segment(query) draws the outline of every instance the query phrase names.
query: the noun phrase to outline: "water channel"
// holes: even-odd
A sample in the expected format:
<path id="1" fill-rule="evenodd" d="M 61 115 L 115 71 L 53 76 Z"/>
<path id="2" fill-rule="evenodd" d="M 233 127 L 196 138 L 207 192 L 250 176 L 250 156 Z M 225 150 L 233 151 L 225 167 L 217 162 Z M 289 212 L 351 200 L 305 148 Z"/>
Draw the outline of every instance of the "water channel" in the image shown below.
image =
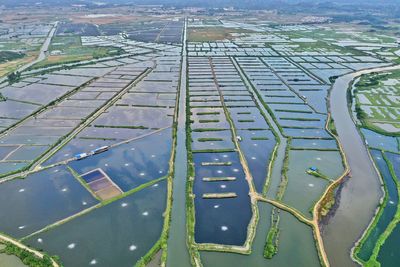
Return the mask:
<path id="1" fill-rule="evenodd" d="M 352 81 L 360 75 L 373 72 L 388 71 L 400 68 L 400 66 L 390 66 L 358 71 L 337 78 L 332 87 L 330 98 L 330 110 L 335 123 L 339 139 L 342 145 L 351 170 L 351 178 L 346 181 L 343 186 L 339 203 L 334 215 L 324 229 L 323 238 L 331 266 L 356 266 L 357 264 L 353 262 L 350 256 L 350 252 L 355 242 L 359 239 L 373 217 L 375 211 L 383 194 L 381 187 L 381 181 L 370 157 L 365 144 L 353 121 L 351 113 L 348 108 L 347 97 L 347 91 Z"/>

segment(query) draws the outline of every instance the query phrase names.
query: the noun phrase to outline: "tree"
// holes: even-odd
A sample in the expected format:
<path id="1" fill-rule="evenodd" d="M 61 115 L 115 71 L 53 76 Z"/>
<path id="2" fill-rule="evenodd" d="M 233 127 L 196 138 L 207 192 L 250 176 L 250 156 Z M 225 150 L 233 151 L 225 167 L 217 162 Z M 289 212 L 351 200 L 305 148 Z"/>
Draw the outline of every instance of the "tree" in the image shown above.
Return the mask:
<path id="1" fill-rule="evenodd" d="M 9 84 L 12 84 L 19 81 L 21 77 L 21 73 L 17 71 L 15 72 L 14 72 L 10 74 L 7 77 L 7 81 L 8 79 Z"/>

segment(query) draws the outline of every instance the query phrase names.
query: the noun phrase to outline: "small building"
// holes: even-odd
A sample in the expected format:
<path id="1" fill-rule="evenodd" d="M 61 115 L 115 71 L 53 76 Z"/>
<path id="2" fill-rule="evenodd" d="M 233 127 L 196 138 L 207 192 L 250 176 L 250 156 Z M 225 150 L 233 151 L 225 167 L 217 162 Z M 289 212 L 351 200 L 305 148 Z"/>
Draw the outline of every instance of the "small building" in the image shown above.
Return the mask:
<path id="1" fill-rule="evenodd" d="M 92 149 L 92 154 L 97 154 L 107 151 L 109 147 L 107 146 L 103 146 L 98 148 L 97 148 L 93 150 Z"/>
<path id="2" fill-rule="evenodd" d="M 240 143 L 242 140 L 241 136 L 236 136 L 236 138 Z"/>
<path id="3" fill-rule="evenodd" d="M 314 166 L 313 166 L 309 168 L 310 171 L 314 171 L 314 172 L 318 171 L 318 168 Z"/>
<path id="4" fill-rule="evenodd" d="M 87 153 L 82 153 L 75 155 L 75 157 L 78 161 L 79 160 L 83 159 L 89 156 Z"/>
<path id="5" fill-rule="evenodd" d="M 50 53 L 51 56 L 58 56 L 63 54 L 64 53 L 60 50 L 52 50 Z M 45 51 L 46 54 L 48 51 Z"/>

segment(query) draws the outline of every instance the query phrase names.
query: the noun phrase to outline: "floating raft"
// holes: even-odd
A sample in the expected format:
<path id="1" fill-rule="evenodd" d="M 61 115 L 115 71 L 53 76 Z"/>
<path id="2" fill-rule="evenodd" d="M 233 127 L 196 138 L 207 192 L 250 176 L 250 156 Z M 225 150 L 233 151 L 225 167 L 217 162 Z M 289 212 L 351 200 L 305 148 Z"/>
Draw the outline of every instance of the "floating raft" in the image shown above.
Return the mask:
<path id="1" fill-rule="evenodd" d="M 236 179 L 236 177 L 203 177 L 202 180 L 207 182 L 222 181 L 235 181 Z"/>
<path id="2" fill-rule="evenodd" d="M 201 165 L 204 166 L 231 166 L 232 164 L 232 162 L 228 161 L 230 162 L 202 162 Z"/>
<path id="3" fill-rule="evenodd" d="M 202 195 L 202 198 L 207 199 L 214 199 L 229 198 L 233 198 L 237 197 L 237 194 L 233 192 L 229 192 L 227 193 L 207 193 Z"/>

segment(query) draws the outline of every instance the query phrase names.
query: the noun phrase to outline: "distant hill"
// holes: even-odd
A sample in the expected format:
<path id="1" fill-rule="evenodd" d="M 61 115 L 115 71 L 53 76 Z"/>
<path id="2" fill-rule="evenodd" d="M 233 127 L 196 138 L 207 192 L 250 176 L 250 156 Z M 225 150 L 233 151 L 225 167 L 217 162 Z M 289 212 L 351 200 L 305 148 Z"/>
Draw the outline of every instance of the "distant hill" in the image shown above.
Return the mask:
<path id="1" fill-rule="evenodd" d="M 180 6 L 191 6 L 214 7 L 222 7 L 231 6 L 241 8 L 265 8 L 278 7 L 288 5 L 310 5 L 314 6 L 323 5 L 335 5 L 335 3 L 339 5 L 365 5 L 379 7 L 389 5 L 396 5 L 400 6 L 400 0 L 376 0 L 372 1 L 358 0 L 335 0 L 331 1 L 325 0 L 321 1 L 309 0 L 17 0 L 0 0 L 0 5 L 13 6 L 29 5 L 41 3 L 43 5 L 54 5 L 87 4 L 100 3 L 111 4 L 158 4 Z"/>

